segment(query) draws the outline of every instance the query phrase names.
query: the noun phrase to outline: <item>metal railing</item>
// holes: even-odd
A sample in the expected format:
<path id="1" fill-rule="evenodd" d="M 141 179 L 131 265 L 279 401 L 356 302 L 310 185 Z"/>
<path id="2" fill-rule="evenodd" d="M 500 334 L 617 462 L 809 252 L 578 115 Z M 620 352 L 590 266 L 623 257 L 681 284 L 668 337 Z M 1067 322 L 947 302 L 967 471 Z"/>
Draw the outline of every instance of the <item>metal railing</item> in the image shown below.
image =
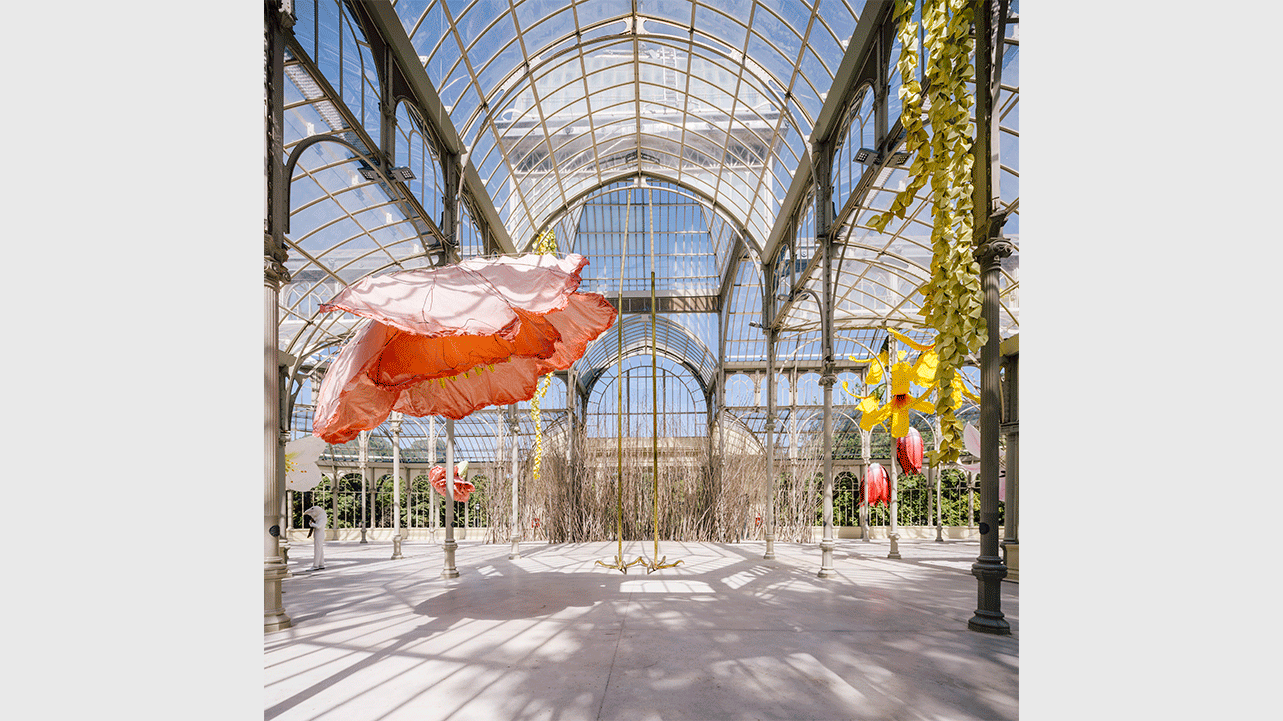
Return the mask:
<path id="1" fill-rule="evenodd" d="M 323 479 L 313 490 L 291 492 L 291 528 L 305 528 L 302 512 L 315 505 L 327 510 L 327 528 L 393 528 L 393 479 L 388 474 L 368 484 L 364 496 L 364 516 L 362 510 L 361 478 L 359 473 L 341 474 L 336 491 L 331 492 L 331 474 L 323 474 Z M 403 483 L 400 524 L 404 528 L 440 528 L 445 526 L 445 500 L 432 489 L 425 473 L 416 476 L 410 484 Z M 467 503 L 456 503 L 454 525 L 459 528 L 480 528 L 488 525 L 485 498 L 486 477 L 476 476 L 468 479 L 477 486 Z"/>

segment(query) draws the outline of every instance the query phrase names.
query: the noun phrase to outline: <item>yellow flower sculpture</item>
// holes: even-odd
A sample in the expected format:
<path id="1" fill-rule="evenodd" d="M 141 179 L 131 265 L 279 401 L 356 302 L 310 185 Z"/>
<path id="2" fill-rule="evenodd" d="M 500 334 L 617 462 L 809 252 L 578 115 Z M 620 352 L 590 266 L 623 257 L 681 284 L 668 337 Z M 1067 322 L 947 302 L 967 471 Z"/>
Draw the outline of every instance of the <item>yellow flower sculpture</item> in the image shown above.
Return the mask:
<path id="1" fill-rule="evenodd" d="M 899 341 L 921 352 L 912 364 L 906 361 L 908 351 L 898 351 L 897 363 L 889 364 L 888 343 L 884 343 L 882 350 L 876 358 L 864 359 L 850 356 L 851 360 L 872 363 L 865 380 L 868 385 L 877 385 L 883 381 L 883 375 L 889 367 L 891 381 L 889 399 L 884 405 L 877 394 L 857 395 L 845 381 L 842 386 L 848 393 L 859 400 L 857 407 L 862 413 L 860 428 L 870 430 L 890 417 L 891 435 L 896 438 L 905 437 L 909 431 L 912 410 L 929 413 L 936 411 L 934 403 L 928 399 L 934 389 L 938 360 L 933 344 L 923 345 L 896 331 L 888 329 Z M 979 398 L 966 389 L 960 374 L 955 374 L 952 383 L 953 407 L 958 408 L 965 396 L 979 403 Z M 912 396 L 912 389 L 914 385 L 926 388 L 919 396 Z"/>

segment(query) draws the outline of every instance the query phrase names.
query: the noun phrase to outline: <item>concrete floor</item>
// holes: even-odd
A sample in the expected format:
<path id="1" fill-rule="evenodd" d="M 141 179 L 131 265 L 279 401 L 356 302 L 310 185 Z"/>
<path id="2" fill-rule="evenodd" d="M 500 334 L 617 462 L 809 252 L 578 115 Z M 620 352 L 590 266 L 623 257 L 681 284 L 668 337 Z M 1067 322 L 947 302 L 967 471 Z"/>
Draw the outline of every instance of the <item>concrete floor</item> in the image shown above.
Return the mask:
<path id="1" fill-rule="evenodd" d="M 901 541 L 902 560 L 889 560 L 887 541 L 840 540 L 834 554 L 837 577 L 818 579 L 819 545 L 776 543 L 777 559 L 763 561 L 763 543 L 719 544 L 661 543 L 661 556 L 684 563 L 649 575 L 636 566 L 626 575 L 593 563 L 614 560 L 617 544 L 522 544 L 522 559 L 508 560 L 509 546 L 462 542 L 457 553 L 458 579 L 442 580 L 442 549 L 428 542 L 405 544 L 401 561 L 390 561 L 390 543 L 330 542 L 326 548 L 327 569 L 310 572 L 311 545 L 293 544 L 284 601 L 295 627 L 264 636 L 265 719 L 416 719 L 558 719 L 843 719 L 989 721 L 1018 718 L 1019 584 L 1002 583 L 1002 608 L 1013 635 L 995 636 L 967 630 L 977 602 L 977 581 L 968 570 L 980 551 L 976 541 Z M 654 542 L 624 543 L 626 561 L 651 551 Z"/>

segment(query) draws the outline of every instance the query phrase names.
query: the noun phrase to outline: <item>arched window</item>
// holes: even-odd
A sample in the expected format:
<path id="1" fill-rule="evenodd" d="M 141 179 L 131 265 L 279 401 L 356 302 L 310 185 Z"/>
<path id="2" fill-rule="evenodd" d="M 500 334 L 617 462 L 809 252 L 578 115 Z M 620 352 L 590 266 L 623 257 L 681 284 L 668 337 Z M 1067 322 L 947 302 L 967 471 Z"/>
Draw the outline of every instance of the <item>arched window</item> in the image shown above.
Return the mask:
<path id="1" fill-rule="evenodd" d="M 411 193 L 418 201 L 428 218 L 432 219 L 440 228 L 442 221 L 443 199 L 445 193 L 442 166 L 434 144 L 425 130 L 425 125 L 416 109 L 407 102 L 398 103 L 396 118 L 396 166 L 409 168 L 415 177 L 407 183 Z"/>

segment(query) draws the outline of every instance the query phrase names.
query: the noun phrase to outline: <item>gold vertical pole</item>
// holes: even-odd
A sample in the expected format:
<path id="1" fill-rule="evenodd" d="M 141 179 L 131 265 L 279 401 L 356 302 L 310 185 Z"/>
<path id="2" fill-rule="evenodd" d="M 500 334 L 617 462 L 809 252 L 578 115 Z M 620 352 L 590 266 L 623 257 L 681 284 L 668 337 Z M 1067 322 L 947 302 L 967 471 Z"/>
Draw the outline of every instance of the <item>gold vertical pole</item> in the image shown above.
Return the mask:
<path id="1" fill-rule="evenodd" d="M 618 333 L 617 358 L 617 383 L 618 387 L 617 412 L 618 425 L 617 448 L 617 533 L 618 551 L 613 563 L 606 563 L 600 560 L 596 561 L 597 565 L 617 569 L 626 574 L 629 566 L 645 562 L 641 556 L 631 562 L 625 563 L 622 554 L 622 456 L 623 416 L 622 412 L 623 400 L 623 385 L 625 381 L 623 371 L 623 292 L 625 265 L 628 244 L 632 190 L 626 191 L 626 212 L 623 241 L 620 251 L 620 263 L 618 299 L 618 321 L 616 325 Z"/>
<path id="2" fill-rule="evenodd" d="M 657 338 L 656 321 L 657 317 L 656 304 L 656 276 L 653 264 L 653 249 L 652 251 L 652 269 L 650 274 L 651 286 L 651 311 L 652 339 L 652 458 L 653 494 L 654 550 L 652 559 L 659 559 L 658 486 L 658 410 L 657 359 L 656 344 Z M 660 560 L 654 563 L 658 567 Z M 647 572 L 655 570 L 649 568 Z"/>
<path id="3" fill-rule="evenodd" d="M 651 322 L 652 374 L 652 423 L 653 497 L 654 549 L 651 563 L 647 565 L 647 574 L 662 568 L 674 567 L 682 562 L 679 560 L 669 564 L 664 563 L 666 557 L 659 557 L 658 478 L 658 396 L 657 371 L 657 315 L 654 230 L 654 220 L 652 215 L 650 226 L 651 296 L 650 308 Z M 648 204 L 652 209 L 654 205 Z"/>

